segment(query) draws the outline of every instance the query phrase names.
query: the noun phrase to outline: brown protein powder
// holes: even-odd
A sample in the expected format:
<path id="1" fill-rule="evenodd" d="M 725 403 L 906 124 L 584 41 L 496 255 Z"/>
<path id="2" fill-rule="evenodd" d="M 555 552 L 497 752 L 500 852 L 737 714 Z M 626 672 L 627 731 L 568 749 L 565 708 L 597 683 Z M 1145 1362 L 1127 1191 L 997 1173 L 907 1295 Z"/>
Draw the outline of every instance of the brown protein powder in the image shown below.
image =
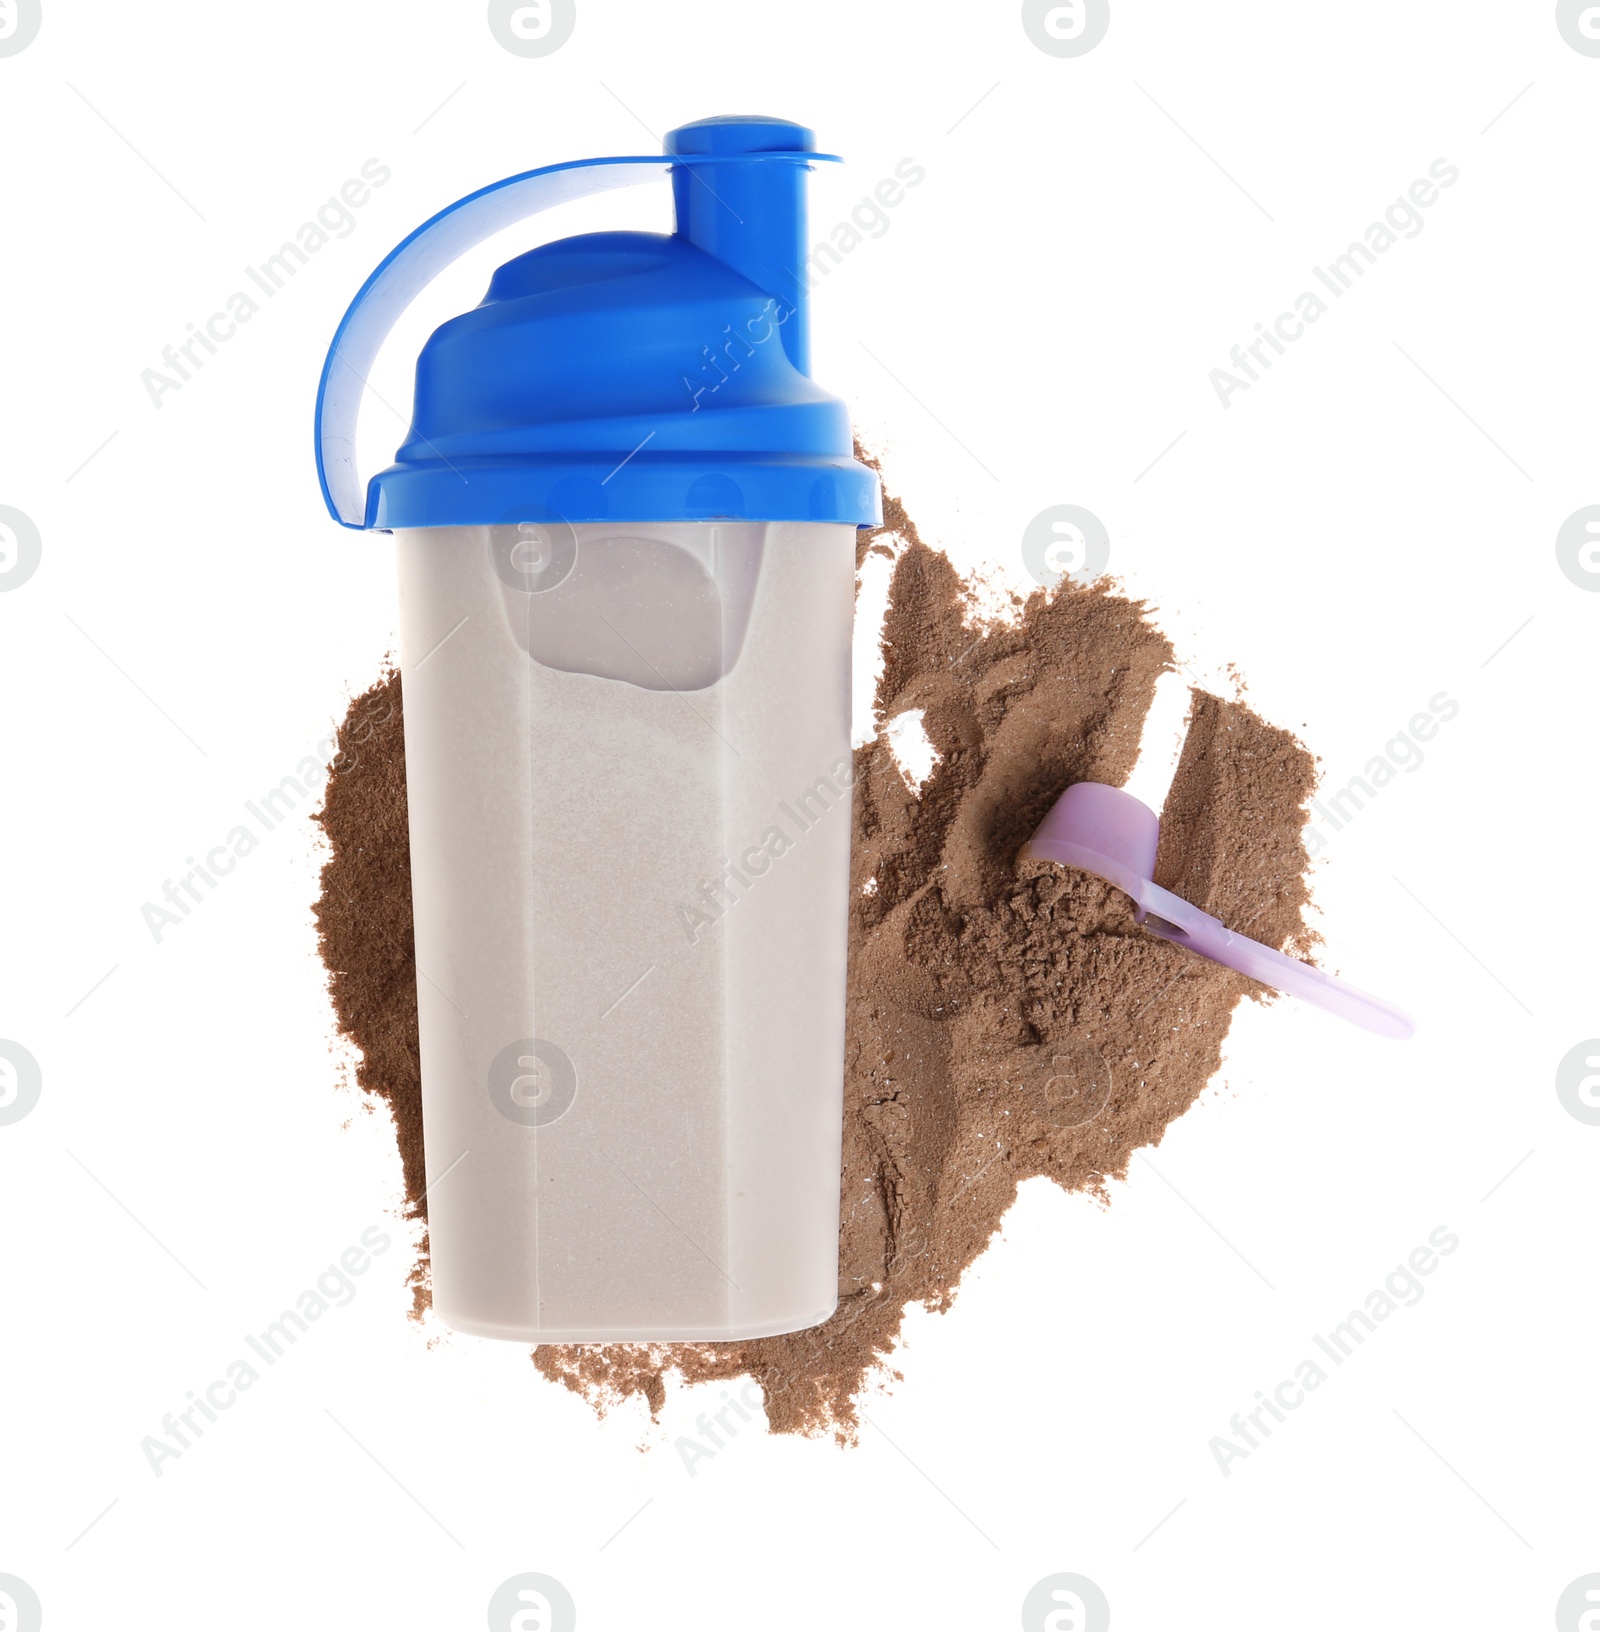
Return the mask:
<path id="1" fill-rule="evenodd" d="M 897 500 L 885 498 L 886 527 L 861 537 L 858 560 L 870 549 L 894 557 L 875 739 L 856 751 L 839 1308 L 820 1328 L 740 1343 L 537 1347 L 532 1363 L 603 1412 L 637 1395 L 656 1414 L 672 1374 L 694 1383 L 750 1376 L 762 1387 L 771 1429 L 854 1439 L 863 1384 L 886 1371 L 908 1306 L 947 1310 L 967 1269 L 993 1238 L 1023 1179 L 1039 1177 L 1105 1198 L 1138 1148 L 1156 1143 L 1216 1074 L 1234 1005 L 1264 988 L 1142 932 L 1121 892 L 1086 875 L 1015 856 L 1064 787 L 1083 779 L 1121 785 L 1133 765 L 1157 676 L 1173 666 L 1173 651 L 1141 605 L 1100 584 L 1035 592 L 1001 622 L 976 622 L 973 594 L 944 556 L 923 543 Z M 339 1031 L 360 1050 L 359 1087 L 393 1112 L 409 1217 L 426 1217 L 400 675 L 390 670 L 349 706 L 320 821 L 330 850 L 315 915 Z M 1311 754 L 1242 704 L 1195 690 L 1184 748 L 1163 816 L 1157 881 L 1241 932 L 1303 956 L 1309 950 L 1304 811 L 1316 778 Z M 886 726 L 913 708 L 939 758 L 919 792 L 912 794 L 888 746 Z M 428 1307 L 426 1245 L 412 1278 L 418 1318 Z"/>

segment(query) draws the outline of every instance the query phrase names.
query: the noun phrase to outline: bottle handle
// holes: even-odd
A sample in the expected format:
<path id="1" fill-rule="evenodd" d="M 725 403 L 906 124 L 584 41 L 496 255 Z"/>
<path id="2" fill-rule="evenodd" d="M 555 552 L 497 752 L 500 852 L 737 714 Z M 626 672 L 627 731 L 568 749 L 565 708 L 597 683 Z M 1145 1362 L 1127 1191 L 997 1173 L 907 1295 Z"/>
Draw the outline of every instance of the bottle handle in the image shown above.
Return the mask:
<path id="1" fill-rule="evenodd" d="M 330 514 L 345 528 L 369 529 L 366 492 L 356 469 L 356 427 L 369 372 L 385 339 L 414 300 L 439 274 L 477 244 L 505 228 L 559 204 L 601 192 L 633 186 L 670 173 L 681 160 L 656 156 L 571 161 L 530 171 L 491 184 L 450 205 L 412 232 L 374 270 L 350 305 L 333 337 L 319 382 L 315 434 L 318 479 Z"/>

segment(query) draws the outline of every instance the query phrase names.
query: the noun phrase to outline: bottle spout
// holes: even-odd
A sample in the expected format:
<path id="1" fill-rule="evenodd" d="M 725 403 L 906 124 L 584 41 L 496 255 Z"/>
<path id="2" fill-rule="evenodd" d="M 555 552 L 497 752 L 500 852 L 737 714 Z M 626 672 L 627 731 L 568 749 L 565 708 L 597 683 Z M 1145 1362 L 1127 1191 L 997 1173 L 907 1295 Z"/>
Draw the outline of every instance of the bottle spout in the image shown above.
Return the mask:
<path id="1" fill-rule="evenodd" d="M 673 183 L 677 235 L 735 270 L 775 298 L 785 354 L 798 373 L 810 375 L 809 312 L 806 271 L 806 163 L 793 155 L 815 155 L 815 133 L 799 124 L 766 116 L 724 116 L 703 119 L 674 129 L 665 138 L 665 154 L 674 160 Z M 694 164 L 697 155 L 710 162 Z"/>

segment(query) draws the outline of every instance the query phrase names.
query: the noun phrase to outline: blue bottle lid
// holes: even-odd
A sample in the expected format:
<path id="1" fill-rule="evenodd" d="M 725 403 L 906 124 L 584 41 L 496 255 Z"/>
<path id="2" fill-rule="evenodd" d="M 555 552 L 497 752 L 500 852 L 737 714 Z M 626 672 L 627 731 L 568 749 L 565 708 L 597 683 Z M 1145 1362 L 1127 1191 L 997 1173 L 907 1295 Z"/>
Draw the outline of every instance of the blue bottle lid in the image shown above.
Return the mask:
<path id="1" fill-rule="evenodd" d="M 868 526 L 882 521 L 878 478 L 855 458 L 847 408 L 810 379 L 804 173 L 821 161 L 811 130 L 786 121 L 752 116 L 707 118 L 668 133 L 664 157 L 621 157 L 556 165 L 509 178 L 462 199 L 413 232 L 372 274 L 340 323 L 324 367 L 317 404 L 317 461 L 325 501 L 337 521 L 357 529 L 425 528 L 559 518 L 569 522 L 721 520 L 819 521 Z M 600 232 L 549 242 L 499 267 L 481 304 L 437 328 L 418 357 L 412 426 L 392 465 L 362 487 L 354 465 L 355 424 L 369 370 L 386 335 L 419 292 L 468 248 L 517 221 L 571 198 L 664 177 L 672 182 L 676 222 L 674 233 Z"/>

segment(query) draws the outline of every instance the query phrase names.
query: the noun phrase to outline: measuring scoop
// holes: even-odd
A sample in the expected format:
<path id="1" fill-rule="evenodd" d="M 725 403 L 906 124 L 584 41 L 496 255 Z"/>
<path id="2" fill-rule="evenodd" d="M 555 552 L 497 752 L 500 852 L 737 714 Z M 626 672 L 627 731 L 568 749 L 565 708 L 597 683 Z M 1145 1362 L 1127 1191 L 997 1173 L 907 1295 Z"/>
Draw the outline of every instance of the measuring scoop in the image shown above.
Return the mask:
<path id="1" fill-rule="evenodd" d="M 1112 883 L 1134 901 L 1137 921 L 1149 932 L 1288 994 L 1303 999 L 1379 1035 L 1405 1040 L 1414 1034 L 1414 1021 L 1397 1007 L 1268 946 L 1227 929 L 1220 921 L 1152 882 L 1159 839 L 1159 819 L 1149 807 L 1120 788 L 1083 781 L 1066 789 L 1020 854 L 1021 859 L 1049 861 L 1080 869 Z"/>

